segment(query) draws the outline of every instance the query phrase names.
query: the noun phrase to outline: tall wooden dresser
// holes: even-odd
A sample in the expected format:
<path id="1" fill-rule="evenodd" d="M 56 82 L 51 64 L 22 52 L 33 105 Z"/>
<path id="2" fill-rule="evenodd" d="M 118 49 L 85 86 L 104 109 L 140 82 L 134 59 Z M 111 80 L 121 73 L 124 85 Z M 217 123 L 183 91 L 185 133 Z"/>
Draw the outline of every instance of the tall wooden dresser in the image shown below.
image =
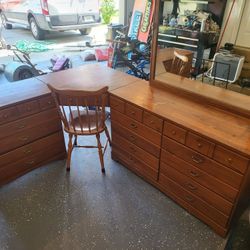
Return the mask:
<path id="1" fill-rule="evenodd" d="M 244 202 L 249 204 L 250 196 L 250 119 L 246 118 L 197 102 L 153 86 L 143 81 L 111 91 L 110 99 L 112 135 L 113 144 L 112 151 L 112 158 L 120 162 L 158 188 L 191 213 L 213 228 L 221 237 L 226 235 L 233 221 L 244 207 Z"/>
<path id="2" fill-rule="evenodd" d="M 66 153 L 61 124 L 54 102 L 46 85 L 35 79 L 29 79 L 23 81 L 0 85 L 0 185 L 4 184 L 17 177 L 33 169 L 53 160 L 64 158 Z"/>

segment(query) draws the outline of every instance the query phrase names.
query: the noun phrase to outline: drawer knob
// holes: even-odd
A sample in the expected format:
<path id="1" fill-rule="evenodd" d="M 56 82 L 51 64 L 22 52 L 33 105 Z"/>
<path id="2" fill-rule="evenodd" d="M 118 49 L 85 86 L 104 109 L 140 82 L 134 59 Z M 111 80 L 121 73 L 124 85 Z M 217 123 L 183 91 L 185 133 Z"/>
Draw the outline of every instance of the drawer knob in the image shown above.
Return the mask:
<path id="1" fill-rule="evenodd" d="M 148 123 L 153 124 L 154 124 L 154 121 L 152 120 Z"/>
<path id="2" fill-rule="evenodd" d="M 194 177 L 199 177 L 199 174 L 196 172 L 191 170 L 190 173 L 191 176 Z"/>
<path id="3" fill-rule="evenodd" d="M 201 145 L 203 144 L 199 143 L 197 144 L 198 148 L 201 148 L 203 146 Z"/>
<path id="4" fill-rule="evenodd" d="M 176 131 L 174 129 L 172 132 L 172 135 L 176 135 Z"/>
<path id="5" fill-rule="evenodd" d="M 188 182 L 187 187 L 191 190 L 196 190 L 198 188 L 193 185 L 194 184 L 189 183 Z"/>
<path id="6" fill-rule="evenodd" d="M 133 111 L 129 113 L 132 115 L 135 115 L 135 112 Z"/>
<path id="7" fill-rule="evenodd" d="M 133 123 L 130 124 L 131 128 L 135 128 L 136 130 L 137 126 L 137 125 Z"/>
<path id="8" fill-rule="evenodd" d="M 50 101 L 48 101 L 47 104 L 49 104 L 49 105 L 53 103 Z"/>
<path id="9" fill-rule="evenodd" d="M 3 117 L 3 118 L 7 119 L 5 118 L 8 118 L 8 114 L 4 114 Z"/>
<path id="10" fill-rule="evenodd" d="M 194 200 L 195 199 L 189 196 L 186 196 L 185 199 L 189 202 L 193 202 Z"/>
<path id="11" fill-rule="evenodd" d="M 136 140 L 135 136 L 131 135 L 130 136 L 130 140 L 134 142 L 135 140 L 136 142 Z"/>
<path id="12" fill-rule="evenodd" d="M 30 139 L 27 137 L 21 137 L 20 140 L 23 141 L 28 141 Z"/>
<path id="13" fill-rule="evenodd" d="M 32 153 L 32 150 L 30 149 L 22 151 L 26 154 L 28 154 Z"/>
<path id="14" fill-rule="evenodd" d="M 231 164 L 233 160 L 230 158 L 228 158 L 227 161 L 230 165 Z"/>
<path id="15" fill-rule="evenodd" d="M 33 160 L 26 163 L 28 165 L 33 165 L 35 162 L 35 160 Z"/>
<path id="16" fill-rule="evenodd" d="M 26 125 L 24 124 L 22 124 L 17 127 L 18 129 L 22 129 L 26 127 Z"/>
<path id="17" fill-rule="evenodd" d="M 31 111 L 31 107 L 27 107 L 26 110 L 27 111 Z"/>
<path id="18" fill-rule="evenodd" d="M 192 161 L 198 164 L 202 163 L 203 161 L 203 159 L 199 158 L 196 156 L 192 156 Z"/>

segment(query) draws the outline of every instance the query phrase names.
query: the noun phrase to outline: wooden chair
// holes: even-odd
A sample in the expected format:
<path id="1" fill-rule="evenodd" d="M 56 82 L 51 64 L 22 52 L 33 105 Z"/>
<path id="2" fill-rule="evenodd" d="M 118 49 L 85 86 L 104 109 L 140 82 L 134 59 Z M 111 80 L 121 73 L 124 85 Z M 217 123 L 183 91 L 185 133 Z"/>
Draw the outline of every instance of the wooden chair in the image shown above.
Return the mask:
<path id="1" fill-rule="evenodd" d="M 65 90 L 57 90 L 52 85 L 48 85 L 49 89 L 52 91 L 52 95 L 54 99 L 61 118 L 63 124 L 64 130 L 69 136 L 68 148 L 67 165 L 67 171 L 71 170 L 70 169 L 71 155 L 74 147 L 94 148 L 98 148 L 99 155 L 101 166 L 102 173 L 105 173 L 104 163 L 103 156 L 106 150 L 108 142 L 111 146 L 111 141 L 109 133 L 105 123 L 106 118 L 105 107 L 107 103 L 108 93 L 108 87 L 104 87 L 96 91 L 87 91 Z M 97 140 L 97 146 L 81 146 L 77 144 L 77 136 L 88 136 L 90 135 L 95 135 Z M 101 132 L 105 132 L 107 138 L 104 148 L 101 144 L 100 137 Z M 74 135 L 74 143 L 71 142 Z"/>
<path id="2" fill-rule="evenodd" d="M 173 58 L 169 60 L 163 61 L 164 66 L 167 72 L 174 73 L 172 74 L 177 74 L 184 77 L 190 77 L 190 74 L 192 66 L 192 60 L 186 55 L 184 55 L 177 51 L 174 51 L 174 56 Z"/>

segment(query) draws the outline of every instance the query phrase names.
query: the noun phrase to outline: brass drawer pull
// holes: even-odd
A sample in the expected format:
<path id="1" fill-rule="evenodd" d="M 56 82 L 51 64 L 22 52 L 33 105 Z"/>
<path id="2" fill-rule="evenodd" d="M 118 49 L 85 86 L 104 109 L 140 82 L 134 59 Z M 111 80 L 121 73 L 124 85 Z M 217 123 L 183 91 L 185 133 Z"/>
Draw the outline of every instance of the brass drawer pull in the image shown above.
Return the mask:
<path id="1" fill-rule="evenodd" d="M 172 132 L 172 135 L 176 135 L 176 131 L 174 129 Z"/>
<path id="2" fill-rule="evenodd" d="M 203 159 L 199 158 L 196 156 L 192 156 L 192 161 L 198 164 L 202 163 L 203 161 Z"/>
<path id="3" fill-rule="evenodd" d="M 148 123 L 150 124 L 154 124 L 154 121 L 152 120 Z"/>
<path id="4" fill-rule="evenodd" d="M 19 140 L 24 141 L 28 141 L 29 139 L 29 137 L 22 137 L 20 138 L 19 139 Z"/>
<path id="5" fill-rule="evenodd" d="M 188 183 L 187 186 L 190 190 L 196 190 L 198 188 L 196 187 L 190 183 Z"/>
<path id="6" fill-rule="evenodd" d="M 35 160 L 33 160 L 26 163 L 28 165 L 33 165 L 35 162 Z"/>
<path id="7" fill-rule="evenodd" d="M 232 164 L 233 160 L 230 158 L 229 157 L 226 161 L 230 164 Z"/>
<path id="8" fill-rule="evenodd" d="M 48 101 L 47 104 L 51 105 L 53 103 L 50 101 Z"/>
<path id="9" fill-rule="evenodd" d="M 17 127 L 18 129 L 22 129 L 26 127 L 26 125 L 24 124 L 22 124 Z"/>
<path id="10" fill-rule="evenodd" d="M 133 123 L 131 123 L 130 126 L 131 128 L 135 128 L 136 130 L 137 126 L 137 125 Z"/>
<path id="11" fill-rule="evenodd" d="M 203 144 L 199 143 L 197 144 L 198 148 L 201 148 L 203 146 L 201 145 Z"/>
<path id="12" fill-rule="evenodd" d="M 22 151 L 26 154 L 28 154 L 32 153 L 32 150 L 30 149 Z"/>
<path id="13" fill-rule="evenodd" d="M 8 118 L 8 114 L 4 114 L 3 117 L 3 118 L 7 119 L 5 118 Z"/>
<path id="14" fill-rule="evenodd" d="M 197 173 L 191 170 L 190 173 L 191 176 L 195 177 L 199 177 L 200 175 Z"/>
<path id="15" fill-rule="evenodd" d="M 135 112 L 133 111 L 129 113 L 132 115 L 135 115 Z"/>
<path id="16" fill-rule="evenodd" d="M 185 199 L 189 202 L 194 202 L 194 198 L 193 198 L 189 196 L 185 196 Z"/>
<path id="17" fill-rule="evenodd" d="M 130 140 L 134 142 L 135 140 L 136 142 L 136 140 L 135 136 L 131 135 L 130 136 Z"/>

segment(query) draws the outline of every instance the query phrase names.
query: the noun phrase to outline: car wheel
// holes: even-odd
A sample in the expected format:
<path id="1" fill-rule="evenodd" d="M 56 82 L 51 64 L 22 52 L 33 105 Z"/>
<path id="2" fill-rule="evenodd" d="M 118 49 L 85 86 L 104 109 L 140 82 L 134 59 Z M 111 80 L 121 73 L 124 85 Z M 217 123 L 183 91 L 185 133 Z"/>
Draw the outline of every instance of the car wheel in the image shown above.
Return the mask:
<path id="1" fill-rule="evenodd" d="M 45 31 L 40 28 L 37 24 L 34 18 L 35 17 L 31 17 L 29 20 L 30 28 L 31 31 L 33 36 L 36 40 L 43 40 L 45 36 Z"/>
<path id="2" fill-rule="evenodd" d="M 8 23 L 7 24 L 7 20 L 4 14 L 2 12 L 1 15 L 1 20 L 3 25 L 5 29 L 12 29 L 12 24 Z"/>
<path id="3" fill-rule="evenodd" d="M 79 30 L 81 34 L 82 35 L 89 35 L 91 31 L 91 29 L 89 28 L 84 28 L 86 29 L 81 29 Z"/>

